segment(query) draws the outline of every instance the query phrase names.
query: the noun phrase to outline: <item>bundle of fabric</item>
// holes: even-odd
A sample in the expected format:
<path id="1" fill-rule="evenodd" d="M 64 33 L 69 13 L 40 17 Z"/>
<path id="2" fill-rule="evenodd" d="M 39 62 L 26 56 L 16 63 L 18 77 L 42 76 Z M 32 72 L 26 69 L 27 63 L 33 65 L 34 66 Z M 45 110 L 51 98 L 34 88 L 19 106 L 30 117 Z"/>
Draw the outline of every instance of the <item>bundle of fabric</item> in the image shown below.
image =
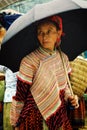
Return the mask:
<path id="1" fill-rule="evenodd" d="M 71 84 L 74 94 L 76 94 L 80 97 L 82 97 L 85 92 L 87 88 L 87 60 L 79 57 L 78 56 L 75 60 L 70 62 L 70 63 L 72 70 L 71 74 L 70 75 L 70 80 Z"/>

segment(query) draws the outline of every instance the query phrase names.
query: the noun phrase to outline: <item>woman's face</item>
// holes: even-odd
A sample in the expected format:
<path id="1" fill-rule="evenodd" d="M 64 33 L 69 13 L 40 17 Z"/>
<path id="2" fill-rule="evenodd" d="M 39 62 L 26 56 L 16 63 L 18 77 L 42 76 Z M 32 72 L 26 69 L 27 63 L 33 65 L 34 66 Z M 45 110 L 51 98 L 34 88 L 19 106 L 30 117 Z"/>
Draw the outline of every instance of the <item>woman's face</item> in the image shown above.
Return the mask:
<path id="1" fill-rule="evenodd" d="M 55 44 L 57 40 L 57 38 L 61 37 L 60 36 L 59 32 L 61 32 L 57 30 L 56 26 L 51 23 L 45 23 L 41 25 L 38 27 L 37 33 L 37 37 L 42 47 L 44 47 L 46 49 L 53 50 L 55 46 Z"/>

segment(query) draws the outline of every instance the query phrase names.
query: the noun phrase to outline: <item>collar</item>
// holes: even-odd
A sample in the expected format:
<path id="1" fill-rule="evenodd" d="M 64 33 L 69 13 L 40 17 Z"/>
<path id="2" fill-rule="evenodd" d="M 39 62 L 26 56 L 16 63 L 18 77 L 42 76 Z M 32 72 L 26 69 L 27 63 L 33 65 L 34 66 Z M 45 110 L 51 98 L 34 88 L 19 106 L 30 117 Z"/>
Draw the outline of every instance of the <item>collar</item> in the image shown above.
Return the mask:
<path id="1" fill-rule="evenodd" d="M 52 51 L 48 49 L 44 48 L 41 46 L 39 47 L 39 51 L 45 55 L 50 56 L 51 55 L 55 55 L 56 53 L 56 48 Z"/>

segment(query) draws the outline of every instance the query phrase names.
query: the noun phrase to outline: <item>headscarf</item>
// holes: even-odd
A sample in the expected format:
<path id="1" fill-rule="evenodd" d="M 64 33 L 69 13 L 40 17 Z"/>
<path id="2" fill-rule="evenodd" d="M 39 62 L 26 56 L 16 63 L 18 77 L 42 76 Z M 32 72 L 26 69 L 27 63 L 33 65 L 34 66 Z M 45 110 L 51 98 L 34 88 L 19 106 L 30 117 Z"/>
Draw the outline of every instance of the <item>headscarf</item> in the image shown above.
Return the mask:
<path id="1" fill-rule="evenodd" d="M 61 36 L 64 36 L 65 35 L 63 31 L 63 26 L 62 19 L 60 16 L 55 15 L 48 18 L 50 19 L 50 20 L 55 23 L 59 26 L 59 30 L 61 30 L 62 32 Z M 57 39 L 57 44 L 61 42 L 61 37 Z"/>

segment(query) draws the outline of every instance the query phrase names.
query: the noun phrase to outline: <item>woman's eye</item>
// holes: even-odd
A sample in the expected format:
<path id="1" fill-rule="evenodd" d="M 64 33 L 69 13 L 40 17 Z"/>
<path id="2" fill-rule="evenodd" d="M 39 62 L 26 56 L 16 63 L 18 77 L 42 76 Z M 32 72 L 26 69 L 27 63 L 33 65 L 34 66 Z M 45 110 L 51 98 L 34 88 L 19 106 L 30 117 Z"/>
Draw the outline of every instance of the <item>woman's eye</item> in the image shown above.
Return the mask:
<path id="1" fill-rule="evenodd" d="M 50 30 L 48 30 L 48 34 L 49 34 L 53 31 Z"/>
<path id="2" fill-rule="evenodd" d="M 43 35 L 43 32 L 39 31 L 41 32 L 36 33 L 39 35 Z"/>

